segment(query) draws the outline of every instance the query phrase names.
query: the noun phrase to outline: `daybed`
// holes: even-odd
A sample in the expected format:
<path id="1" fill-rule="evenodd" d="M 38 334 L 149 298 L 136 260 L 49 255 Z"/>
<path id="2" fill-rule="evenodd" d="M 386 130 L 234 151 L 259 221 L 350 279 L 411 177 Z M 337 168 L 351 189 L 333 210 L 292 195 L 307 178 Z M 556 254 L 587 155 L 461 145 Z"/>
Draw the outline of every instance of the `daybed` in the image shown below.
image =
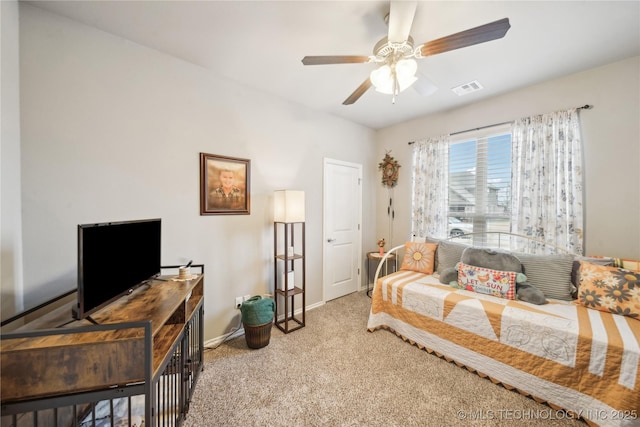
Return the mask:
<path id="1" fill-rule="evenodd" d="M 559 290 L 550 288 L 548 283 L 542 284 L 548 303 L 539 305 L 458 289 L 438 281 L 438 273 L 455 264 L 465 246 L 445 240 L 437 242 L 433 275 L 405 269 L 379 278 L 380 268 L 376 271 L 368 329 L 372 332 L 382 328 L 392 331 L 405 340 L 497 383 L 548 404 L 552 409 L 564 409 L 566 416 L 579 417 L 591 425 L 614 426 L 640 426 L 640 319 L 589 308 L 571 298 L 576 266 L 580 267 L 583 275 L 593 275 L 582 270 L 596 264 L 575 261 L 571 255 L 522 255 L 525 274 L 551 273 L 561 286 Z M 629 283 L 632 300 L 640 301 L 640 282 Z M 537 286 L 538 277 L 528 277 L 529 282 Z M 392 249 L 386 256 L 406 247 L 402 245 Z M 631 280 L 640 276 L 626 276 Z"/>

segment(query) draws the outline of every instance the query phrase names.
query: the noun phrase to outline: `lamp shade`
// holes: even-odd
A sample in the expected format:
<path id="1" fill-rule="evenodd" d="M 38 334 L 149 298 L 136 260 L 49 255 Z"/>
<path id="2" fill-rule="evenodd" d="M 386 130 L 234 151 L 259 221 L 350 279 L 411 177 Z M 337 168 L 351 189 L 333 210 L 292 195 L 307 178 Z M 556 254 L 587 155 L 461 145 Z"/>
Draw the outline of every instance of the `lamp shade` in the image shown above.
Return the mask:
<path id="1" fill-rule="evenodd" d="M 404 59 L 397 62 L 396 67 L 396 72 L 398 79 L 401 83 L 405 85 L 405 88 L 411 85 L 416 80 L 415 75 L 417 71 L 417 62 L 413 59 Z"/>
<path id="2" fill-rule="evenodd" d="M 274 192 L 274 221 L 286 223 L 303 222 L 305 221 L 305 196 L 304 191 L 280 190 Z"/>
<path id="3" fill-rule="evenodd" d="M 370 79 L 372 83 L 378 92 L 390 94 L 392 93 L 393 78 L 391 69 L 388 65 L 384 65 L 370 72 Z"/>
<path id="4" fill-rule="evenodd" d="M 415 60 L 411 59 L 403 59 L 395 63 L 390 66 L 386 64 L 374 70 L 370 74 L 370 79 L 377 91 L 386 94 L 392 94 L 396 91 L 395 84 L 397 79 L 399 93 L 413 84 L 417 79 L 415 75 L 417 71 L 417 64 Z"/>

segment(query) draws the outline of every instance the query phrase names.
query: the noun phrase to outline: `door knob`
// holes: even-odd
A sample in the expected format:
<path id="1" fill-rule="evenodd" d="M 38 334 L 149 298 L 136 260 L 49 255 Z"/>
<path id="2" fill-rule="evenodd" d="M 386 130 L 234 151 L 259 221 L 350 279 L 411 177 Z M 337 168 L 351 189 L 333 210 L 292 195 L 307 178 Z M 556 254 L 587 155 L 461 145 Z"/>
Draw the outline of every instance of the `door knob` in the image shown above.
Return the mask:
<path id="1" fill-rule="evenodd" d="M 332 238 L 328 238 L 327 241 L 328 242 L 330 243 L 335 241 L 337 239 Z"/>

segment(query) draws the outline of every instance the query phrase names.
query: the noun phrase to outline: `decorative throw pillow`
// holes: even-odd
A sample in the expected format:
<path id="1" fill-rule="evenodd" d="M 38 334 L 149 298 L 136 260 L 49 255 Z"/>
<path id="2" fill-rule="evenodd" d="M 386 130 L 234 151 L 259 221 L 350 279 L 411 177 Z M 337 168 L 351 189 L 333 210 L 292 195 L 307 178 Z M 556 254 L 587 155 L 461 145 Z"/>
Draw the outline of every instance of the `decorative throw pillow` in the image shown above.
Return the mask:
<path id="1" fill-rule="evenodd" d="M 610 257 L 598 256 L 575 256 L 572 268 L 571 278 L 572 284 L 576 287 L 576 291 L 579 286 L 580 281 L 579 274 L 580 266 L 582 261 L 605 266 L 614 266 L 615 259 Z"/>
<path id="2" fill-rule="evenodd" d="M 603 266 L 581 261 L 579 274 L 580 280 L 580 285 L 578 293 L 578 303 L 586 307 L 631 317 L 640 320 L 640 273 L 615 267 Z"/>
<path id="3" fill-rule="evenodd" d="M 487 294 L 503 298 L 515 300 L 515 286 L 517 273 L 512 271 L 502 271 L 472 266 L 462 263 L 458 264 L 458 284 L 461 288 L 478 293 Z"/>
<path id="4" fill-rule="evenodd" d="M 543 292 L 546 297 L 551 298 L 570 301 L 573 300 L 572 294 L 576 291 L 571 279 L 571 275 L 573 266 L 574 256 L 567 254 L 556 254 L 548 255 L 515 253 L 522 263 L 523 267 L 523 271 L 527 278 L 528 283 L 535 286 Z"/>
<path id="5" fill-rule="evenodd" d="M 454 268 L 461 258 L 462 252 L 469 246 L 467 245 L 445 240 L 442 240 L 439 244 L 436 253 L 437 271 L 440 275 L 446 268 Z"/>
<path id="6" fill-rule="evenodd" d="M 432 274 L 434 270 L 434 263 L 435 253 L 437 246 L 436 244 L 429 243 L 407 242 L 405 244 L 405 251 L 401 268 L 401 270 L 407 270 L 419 272 L 426 274 Z"/>

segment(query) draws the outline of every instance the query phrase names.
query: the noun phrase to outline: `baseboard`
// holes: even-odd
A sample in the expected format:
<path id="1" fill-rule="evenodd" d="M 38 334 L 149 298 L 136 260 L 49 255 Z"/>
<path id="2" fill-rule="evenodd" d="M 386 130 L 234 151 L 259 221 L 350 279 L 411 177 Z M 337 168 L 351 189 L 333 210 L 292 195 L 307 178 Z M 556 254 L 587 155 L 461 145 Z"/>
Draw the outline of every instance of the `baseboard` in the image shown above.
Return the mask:
<path id="1" fill-rule="evenodd" d="M 316 308 L 320 307 L 327 304 L 323 301 L 307 306 L 306 311 L 312 310 Z M 302 309 L 297 309 L 299 310 L 294 311 L 294 315 L 298 315 L 302 313 Z M 278 316 L 278 321 L 280 321 L 284 320 L 284 314 Z"/>
<path id="2" fill-rule="evenodd" d="M 323 301 L 307 306 L 307 310 L 311 310 L 322 306 L 326 304 L 326 302 L 324 301 Z"/>
<path id="3" fill-rule="evenodd" d="M 244 328 L 240 327 L 239 329 L 230 333 L 208 340 L 204 342 L 204 348 L 216 348 L 225 341 L 239 337 L 244 335 Z"/>

